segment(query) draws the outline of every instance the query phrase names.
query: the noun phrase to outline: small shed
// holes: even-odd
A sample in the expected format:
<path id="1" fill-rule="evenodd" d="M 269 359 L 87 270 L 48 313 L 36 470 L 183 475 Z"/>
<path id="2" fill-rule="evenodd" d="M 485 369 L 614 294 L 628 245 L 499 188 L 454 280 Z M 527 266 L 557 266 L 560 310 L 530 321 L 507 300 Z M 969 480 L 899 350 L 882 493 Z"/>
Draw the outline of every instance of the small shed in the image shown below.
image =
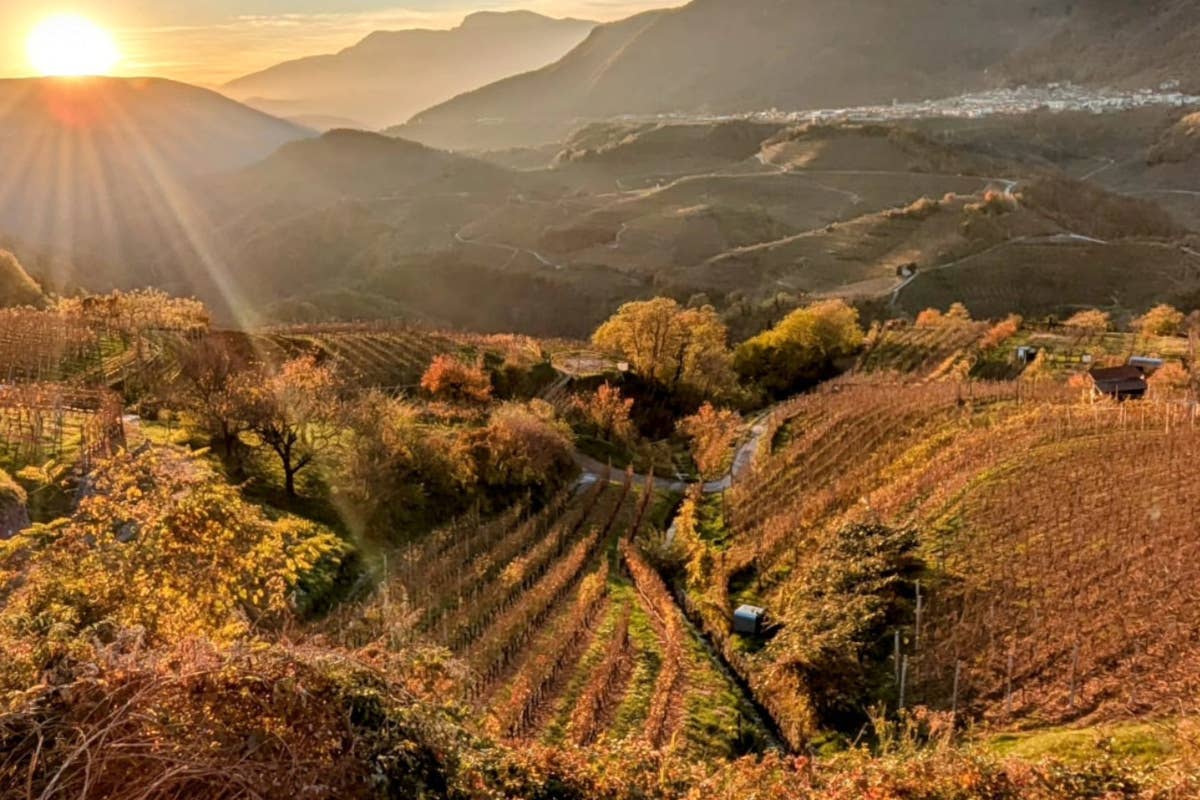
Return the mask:
<path id="1" fill-rule="evenodd" d="M 733 623 L 734 633 L 749 635 L 757 635 L 762 632 L 766 616 L 764 608 L 748 605 L 742 605 L 734 612 Z"/>
<path id="2" fill-rule="evenodd" d="M 1129 365 L 1137 368 L 1143 371 L 1143 373 L 1151 373 L 1165 367 L 1165 361 L 1158 358 L 1142 356 L 1134 356 L 1129 359 Z"/>
<path id="3" fill-rule="evenodd" d="M 1093 382 L 1094 392 L 1112 397 L 1121 401 L 1132 399 L 1140 399 L 1144 397 L 1148 388 L 1145 371 L 1135 366 L 1127 365 L 1126 366 L 1107 368 L 1094 368 L 1088 373 Z"/>
<path id="4" fill-rule="evenodd" d="M 1038 348 L 1030 346 L 1019 346 L 1016 351 L 1016 356 L 1017 360 L 1020 364 L 1027 365 L 1033 362 L 1036 358 L 1038 354 Z"/>

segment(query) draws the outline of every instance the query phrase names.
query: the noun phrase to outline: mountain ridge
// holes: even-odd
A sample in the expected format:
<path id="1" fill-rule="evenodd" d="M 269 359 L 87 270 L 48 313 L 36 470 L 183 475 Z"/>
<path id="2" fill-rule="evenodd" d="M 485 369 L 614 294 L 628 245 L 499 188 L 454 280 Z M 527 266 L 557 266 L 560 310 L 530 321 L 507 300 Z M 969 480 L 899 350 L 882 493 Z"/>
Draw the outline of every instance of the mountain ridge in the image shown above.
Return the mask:
<path id="1" fill-rule="evenodd" d="M 639 15 L 598 27 L 583 43 L 552 65 L 477 89 L 430 108 L 388 131 L 444 148 L 486 150 L 535 145 L 561 138 L 584 124 L 616 117 L 652 118 L 662 115 L 727 115 L 774 109 L 797 110 L 928 100 L 1003 86 L 1075 81 L 1086 84 L 1148 88 L 1171 80 L 1193 85 L 1200 48 L 1200 11 L 1182 0 L 1158 0 L 1134 12 L 1108 0 L 1018 0 L 1007 5 L 975 0 L 951 4 L 930 0 L 884 5 L 863 0 L 694 0 L 686 6 Z"/>
<path id="2" fill-rule="evenodd" d="M 221 88 L 225 93 L 275 114 L 287 116 L 329 116 L 362 121 L 365 126 L 381 128 L 402 121 L 423 108 L 504 77 L 534 69 L 556 60 L 584 38 L 597 23 L 571 18 L 558 19 L 528 11 L 495 12 L 485 11 L 468 15 L 458 27 L 447 30 L 421 28 L 374 32 L 336 53 L 310 56 L 285 62 L 231 81 Z M 421 81 L 406 80 L 409 74 L 420 74 Z"/>

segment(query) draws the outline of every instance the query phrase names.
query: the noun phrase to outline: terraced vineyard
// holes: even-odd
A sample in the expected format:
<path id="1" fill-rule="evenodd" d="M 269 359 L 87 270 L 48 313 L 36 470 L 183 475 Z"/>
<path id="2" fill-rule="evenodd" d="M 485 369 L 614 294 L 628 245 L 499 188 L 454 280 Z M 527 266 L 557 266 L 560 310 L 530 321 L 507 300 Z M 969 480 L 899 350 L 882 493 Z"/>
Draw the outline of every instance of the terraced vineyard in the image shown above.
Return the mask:
<path id="1" fill-rule="evenodd" d="M 26 383 L 0 387 L 0 467 L 11 472 L 26 466 L 42 466 L 48 462 L 85 467 L 95 458 L 108 455 L 123 441 L 121 398 L 108 391 L 81 389 L 71 385 L 44 383 Z"/>
<path id="2" fill-rule="evenodd" d="M 937 325 L 926 327 L 911 327 L 902 323 L 890 322 L 871 331 L 864 351 L 855 370 L 864 373 L 901 373 L 911 376 L 938 378 L 952 373 L 957 365 L 965 361 L 969 372 L 971 352 L 989 328 L 988 323 L 947 321 Z"/>
<path id="3" fill-rule="evenodd" d="M 1188 340 L 1183 337 L 1144 336 L 1133 333 L 1092 331 L 1059 327 L 1022 329 L 1010 342 L 1010 349 L 1023 345 L 1032 347 L 1045 354 L 1044 361 L 1049 372 L 1058 375 L 1086 372 L 1091 365 L 1124 364 L 1133 356 L 1149 356 L 1172 360 L 1183 360 L 1188 354 Z"/>
<path id="4" fill-rule="evenodd" d="M 467 519 L 412 546 L 388 565 L 394 592 L 402 590 L 416 609 L 417 634 L 446 647 L 471 667 L 470 695 L 488 731 L 509 739 L 585 744 L 602 739 L 639 739 L 654 747 L 681 747 L 700 754 L 729 754 L 760 746 L 764 737 L 743 697 L 693 634 L 663 582 L 633 542 L 647 524 L 656 499 L 628 475 L 614 482 L 601 480 L 564 490 L 540 511 L 519 506 L 490 523 Z"/>
<path id="5" fill-rule="evenodd" d="M 775 448 L 731 494 L 731 541 L 714 558 L 717 568 L 707 607 L 727 609 L 747 600 L 770 608 L 781 630 L 760 652 L 743 652 L 728 637 L 728 623 L 718 616 L 704 622 L 748 680 L 787 733 L 807 725 L 800 683 L 756 681 L 755 676 L 783 669 L 796 643 L 787 630 L 813 613 L 812 600 L 791 583 L 811 565 L 813 553 L 852 522 L 915 530 L 923 569 L 920 587 L 906 586 L 906 616 L 896 628 L 896 692 L 907 700 L 997 721 L 1107 719 L 1130 713 L 1166 713 L 1193 693 L 1200 652 L 1194 637 L 1200 564 L 1194 521 L 1200 510 L 1188 475 L 1200 452 L 1200 422 L 1192 405 L 1169 398 L 1132 404 L 1086 403 L 1060 384 L 855 383 L 837 382 L 780 410 Z"/>
<path id="6" fill-rule="evenodd" d="M 83 320 L 69 315 L 30 309 L 1 309 L 0 314 L 0 382 L 11 383 L 26 381 L 62 381 L 100 365 L 105 357 L 102 339 L 95 330 Z"/>
<path id="7" fill-rule="evenodd" d="M 366 386 L 385 388 L 414 387 L 435 355 L 460 351 L 460 345 L 444 335 L 410 327 L 395 325 L 347 324 L 310 325 L 265 330 L 250 335 L 249 342 L 257 357 L 270 364 L 277 364 L 304 354 L 313 354 L 336 365 L 346 378 Z"/>

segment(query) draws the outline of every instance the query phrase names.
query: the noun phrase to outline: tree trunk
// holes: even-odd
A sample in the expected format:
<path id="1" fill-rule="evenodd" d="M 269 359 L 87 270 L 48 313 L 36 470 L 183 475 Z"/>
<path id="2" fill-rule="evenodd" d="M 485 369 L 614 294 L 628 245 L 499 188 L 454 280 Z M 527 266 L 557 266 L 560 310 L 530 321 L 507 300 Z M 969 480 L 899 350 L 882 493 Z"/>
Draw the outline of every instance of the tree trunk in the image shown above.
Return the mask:
<path id="1" fill-rule="evenodd" d="M 284 467 L 285 473 L 285 486 L 286 496 L 291 499 L 295 499 L 297 496 L 295 486 L 295 471 L 286 463 Z"/>

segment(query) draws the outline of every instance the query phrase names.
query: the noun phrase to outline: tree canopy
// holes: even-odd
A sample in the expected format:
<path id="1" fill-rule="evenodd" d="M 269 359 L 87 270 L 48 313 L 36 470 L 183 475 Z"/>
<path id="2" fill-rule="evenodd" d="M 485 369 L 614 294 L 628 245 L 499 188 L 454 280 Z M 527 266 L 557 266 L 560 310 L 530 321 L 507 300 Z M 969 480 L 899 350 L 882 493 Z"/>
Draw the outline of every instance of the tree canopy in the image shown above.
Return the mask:
<path id="1" fill-rule="evenodd" d="M 826 376 L 832 368 L 835 360 L 851 355 L 862 346 L 864 334 L 859 324 L 859 312 L 841 300 L 830 300 L 816 303 L 792 312 L 775 327 L 743 343 L 736 352 L 735 364 L 737 371 L 744 379 L 753 380 L 769 392 L 780 394 L 788 392 Z"/>
<path id="2" fill-rule="evenodd" d="M 673 299 L 660 297 L 651 300 L 627 303 L 594 332 L 593 341 L 596 346 L 626 358 L 638 375 L 675 393 L 703 396 L 721 396 L 732 390 L 734 383 L 731 354 L 728 347 L 728 331 L 713 307 L 683 308 Z"/>
<path id="3" fill-rule="evenodd" d="M 316 587 L 319 568 L 335 566 L 344 549 L 338 538 L 315 523 L 288 516 L 273 521 L 258 507 L 243 500 L 238 489 L 226 483 L 197 457 L 172 449 L 154 449 L 138 454 L 125 452 L 100 465 L 91 476 L 91 489 L 70 518 L 25 529 L 0 546 L 0 649 L 29 669 L 39 669 L 107 629 L 141 631 L 147 643 L 174 642 L 194 635 L 228 642 L 281 621 L 300 604 L 305 588 Z"/>

